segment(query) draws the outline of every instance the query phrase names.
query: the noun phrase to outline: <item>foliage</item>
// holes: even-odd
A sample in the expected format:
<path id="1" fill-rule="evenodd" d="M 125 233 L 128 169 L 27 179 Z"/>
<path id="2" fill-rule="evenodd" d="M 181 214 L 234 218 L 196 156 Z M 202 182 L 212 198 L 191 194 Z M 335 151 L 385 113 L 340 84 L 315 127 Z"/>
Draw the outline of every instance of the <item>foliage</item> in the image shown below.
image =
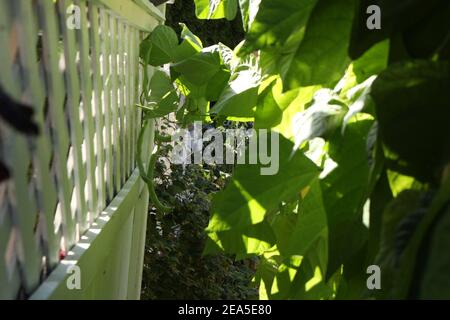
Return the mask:
<path id="1" fill-rule="evenodd" d="M 450 4 L 447 0 L 415 1 L 322 0 L 300 1 L 268 0 L 212 1 L 195 0 L 199 18 L 233 18 L 233 6 L 239 6 L 247 39 L 232 50 L 222 44 L 206 47 L 184 26 L 180 39 L 166 27 L 157 27 L 141 46 L 141 59 L 154 66 L 169 63 L 170 77 L 178 93 L 186 97 L 186 103 L 177 109 L 177 118 L 183 126 L 195 119 L 207 121 L 212 117 L 224 117 L 230 120 L 254 121 L 255 128 L 267 128 L 280 133 L 280 171 L 269 178 L 258 175 L 260 165 L 237 165 L 232 179 L 225 189 L 214 196 L 211 219 L 207 228 L 208 240 L 204 253 L 230 252 L 241 258 L 258 255 L 261 260 L 255 278 L 260 290 L 260 298 L 282 299 L 415 298 L 450 298 L 450 280 L 445 274 L 449 255 L 443 243 L 448 243 L 450 142 L 446 130 L 450 116 L 450 99 L 447 91 L 450 86 Z M 368 265 L 380 264 L 383 275 L 381 290 L 368 291 L 366 285 Z M 382 7 L 381 30 L 368 30 L 366 8 L 372 4 Z M 162 100 L 149 109 L 160 114 L 169 114 Z"/>
<path id="2" fill-rule="evenodd" d="M 221 42 L 230 47 L 236 47 L 244 38 L 245 34 L 240 19 L 237 18 L 231 21 L 225 19 L 203 20 L 196 19 L 196 10 L 194 2 L 190 0 L 186 1 L 175 1 L 175 3 L 167 6 L 166 17 L 166 25 L 172 27 L 180 35 L 182 28 L 179 23 L 189 26 L 193 33 L 197 35 L 205 44 L 207 46 L 213 45 Z M 240 12 L 238 11 L 236 16 L 240 16 Z"/>
<path id="3" fill-rule="evenodd" d="M 154 207 L 149 214 L 145 251 L 142 295 L 142 299 L 248 299 L 254 297 L 257 293 L 255 288 L 250 282 L 254 272 L 252 267 L 256 261 L 250 260 L 235 262 L 231 256 L 222 254 L 215 256 L 201 256 L 206 240 L 206 235 L 204 230 L 208 223 L 209 216 L 210 196 L 221 189 L 227 181 L 227 175 L 220 170 L 226 168 L 212 167 L 208 171 L 197 165 L 191 165 L 184 168 L 174 165 L 170 166 L 167 157 L 168 147 L 162 147 L 162 155 L 156 165 L 155 174 L 159 178 L 155 188 L 158 195 L 165 203 L 171 203 L 174 207 L 171 212 L 161 216 Z"/>

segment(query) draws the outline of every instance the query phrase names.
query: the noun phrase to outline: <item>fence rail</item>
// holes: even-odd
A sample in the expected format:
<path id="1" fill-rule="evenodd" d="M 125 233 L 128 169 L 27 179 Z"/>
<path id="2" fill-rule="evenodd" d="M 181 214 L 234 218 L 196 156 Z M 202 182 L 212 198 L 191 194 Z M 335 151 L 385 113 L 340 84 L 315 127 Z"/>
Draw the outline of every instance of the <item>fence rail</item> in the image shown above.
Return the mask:
<path id="1" fill-rule="evenodd" d="M 145 34 L 164 21 L 164 7 L 158 8 L 138 0 L 5 0 L 0 3 L 0 87 L 13 100 L 32 106 L 35 119 L 41 133 L 35 137 L 22 135 L 0 120 L 0 159 L 11 171 L 10 179 L 0 184 L 0 299 L 29 298 L 139 298 L 140 279 L 148 197 L 136 171 L 135 151 L 137 135 L 141 122 L 140 113 L 134 106 L 139 96 L 142 70 L 139 64 L 139 42 Z M 64 283 L 71 265 L 81 266 L 82 290 L 69 290 Z M 152 127 L 148 134 L 148 148 L 152 147 Z"/>

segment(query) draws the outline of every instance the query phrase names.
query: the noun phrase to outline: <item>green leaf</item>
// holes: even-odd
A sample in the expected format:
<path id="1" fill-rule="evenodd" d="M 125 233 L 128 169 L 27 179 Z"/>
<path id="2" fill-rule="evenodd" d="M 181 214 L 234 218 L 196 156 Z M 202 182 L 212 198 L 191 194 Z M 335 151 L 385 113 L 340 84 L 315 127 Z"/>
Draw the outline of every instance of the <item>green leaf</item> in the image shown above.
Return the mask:
<path id="1" fill-rule="evenodd" d="M 258 11 L 260 1 L 258 0 L 239 0 L 239 7 L 240 7 L 243 24 L 243 30 L 248 31 Z"/>
<path id="2" fill-rule="evenodd" d="M 194 84 L 187 79 L 184 75 L 179 75 L 175 82 L 175 83 L 182 94 L 187 97 L 196 99 L 203 98 L 206 96 L 207 86 L 206 84 L 202 85 L 198 85 Z"/>
<path id="3" fill-rule="evenodd" d="M 225 10 L 225 18 L 230 21 L 235 19 L 238 9 L 238 0 L 224 0 Z"/>
<path id="4" fill-rule="evenodd" d="M 357 60 L 353 61 L 353 70 L 359 83 L 363 82 L 373 75 L 377 75 L 387 67 L 389 54 L 389 41 L 386 40 L 375 45 L 367 51 Z"/>
<path id="5" fill-rule="evenodd" d="M 427 47 L 428 43 L 434 44 L 439 42 L 436 37 L 441 40 L 445 35 L 445 27 L 448 31 L 448 19 L 434 16 L 438 12 L 447 12 L 448 8 L 448 1 L 444 0 L 431 0 L 427 1 L 417 0 L 399 0 L 395 1 L 385 0 L 379 0 L 376 4 L 381 8 L 381 22 L 382 28 L 379 30 L 372 30 L 368 33 L 367 23 L 368 16 L 367 11 L 368 6 L 375 4 L 373 0 L 360 0 L 360 4 L 353 25 L 352 37 L 349 49 L 349 53 L 352 59 L 356 59 L 360 57 L 375 44 L 389 38 L 398 37 L 402 38 L 405 36 L 410 39 L 421 39 L 420 48 Z M 443 30 L 428 28 L 429 21 L 443 21 Z M 435 45 L 432 49 L 436 49 Z M 424 38 L 423 34 L 427 35 Z M 419 32 L 414 31 L 419 30 Z"/>
<path id="6" fill-rule="evenodd" d="M 183 40 L 181 44 L 174 50 L 173 55 L 173 62 L 179 62 L 192 56 L 199 52 L 203 49 L 203 45 L 200 39 L 190 31 L 186 25 L 182 23 L 179 23 L 182 27 L 181 37 Z"/>
<path id="7" fill-rule="evenodd" d="M 261 255 L 275 244 L 275 236 L 270 226 L 266 221 L 263 222 L 246 227 L 248 228 L 237 230 L 230 230 L 218 232 L 212 232 L 208 233 L 208 239 L 204 250 L 204 254 L 212 254 L 219 253 L 224 251 L 229 254 L 235 254 L 242 258 L 252 255 Z"/>
<path id="8" fill-rule="evenodd" d="M 271 293 L 274 281 L 277 274 L 281 258 L 276 250 L 272 250 L 267 252 L 259 258 L 261 259 L 257 270 L 255 274 L 255 280 L 259 285 L 259 291 L 260 299 L 267 299 L 271 298 Z"/>
<path id="9" fill-rule="evenodd" d="M 369 233 L 368 246 L 367 259 L 368 263 L 375 263 L 375 259 L 380 249 L 381 236 L 383 213 L 387 205 L 393 200 L 393 196 L 389 184 L 386 172 L 386 170 L 382 171 L 381 169 L 374 169 L 382 172 L 377 179 L 371 177 L 375 182 L 370 192 L 369 219 Z M 377 153 L 381 153 L 379 150 Z"/>
<path id="10" fill-rule="evenodd" d="M 362 83 L 370 77 L 374 75 L 377 75 L 381 72 L 386 68 L 388 64 L 388 60 L 390 43 L 386 40 L 375 45 L 362 55 L 360 58 L 353 62 L 353 71 L 357 78 L 358 83 Z"/>
<path id="11" fill-rule="evenodd" d="M 148 61 L 149 64 L 153 66 L 160 66 L 173 61 L 174 53 L 178 46 L 178 37 L 174 30 L 168 26 L 162 25 L 158 25 L 152 32 L 140 45 L 140 56 L 144 61 Z"/>
<path id="12" fill-rule="evenodd" d="M 431 58 L 441 50 L 445 44 L 449 42 L 450 32 L 450 2 L 443 0 L 437 2 L 432 13 L 424 17 L 427 17 L 422 20 L 404 33 L 404 40 L 406 49 L 411 56 L 415 58 Z"/>
<path id="13" fill-rule="evenodd" d="M 220 19 L 225 17 L 225 13 L 224 2 L 221 0 L 194 0 L 195 4 L 195 12 L 198 19 Z"/>
<path id="14" fill-rule="evenodd" d="M 367 229 L 362 223 L 362 209 L 364 204 L 369 181 L 369 167 L 366 147 L 368 134 L 374 121 L 368 119 L 359 121 L 355 120 L 348 125 L 343 136 L 339 130 L 329 139 L 329 156 L 322 174 L 322 189 L 329 230 L 329 264 L 327 272 L 329 278 L 343 264 L 350 261 L 354 255 L 359 252 L 367 239 Z"/>
<path id="15" fill-rule="evenodd" d="M 319 241 L 303 259 L 302 263 L 298 269 L 289 291 L 287 298 L 291 299 L 308 300 L 327 300 L 333 298 L 333 294 L 337 287 L 333 278 L 328 281 L 325 280 L 325 275 L 321 266 L 324 262 L 321 262 L 320 254 L 324 252 L 326 256 L 327 247 L 320 245 L 326 243 L 323 241 Z"/>
<path id="16" fill-rule="evenodd" d="M 279 0 L 273 0 L 269 1 L 262 1 L 259 11 L 246 36 L 246 41 L 241 49 L 241 54 L 248 53 L 258 50 L 282 46 L 291 34 L 293 30 L 304 28 L 307 22 L 311 12 L 318 0 L 291 1 Z"/>
<path id="17" fill-rule="evenodd" d="M 191 123 L 195 121 L 210 122 L 209 111 L 210 103 L 204 98 L 197 98 L 187 97 L 185 104 L 186 109 L 189 112 L 185 115 L 184 120 L 187 123 Z"/>
<path id="18" fill-rule="evenodd" d="M 423 254 L 420 249 L 424 249 L 423 243 L 426 243 L 429 232 L 433 230 L 434 223 L 436 223 L 441 212 L 443 215 L 450 200 L 450 179 L 447 179 L 434 197 L 430 207 L 417 228 L 414 233 L 401 257 L 400 264 L 396 273 L 396 283 L 393 289 L 393 297 L 396 299 L 404 299 L 408 297 L 412 288 L 416 283 L 418 276 L 415 272 L 418 269 L 411 267 L 423 261 Z M 442 260 L 442 256 L 438 258 Z M 428 290 L 424 292 L 432 292 Z"/>
<path id="19" fill-rule="evenodd" d="M 328 229 L 327 216 L 323 200 L 319 179 L 317 179 L 309 185 L 306 195 L 301 203 L 299 210 L 298 219 L 290 241 L 289 246 L 285 255 L 305 255 L 317 241 L 321 238 L 327 243 L 328 239 Z"/>
<path id="20" fill-rule="evenodd" d="M 210 79 L 221 69 L 221 58 L 219 52 L 208 52 L 203 51 L 194 55 L 187 59 L 181 61 L 172 65 L 171 68 L 178 73 L 183 75 L 186 79 L 188 81 L 195 85 L 201 86 L 207 84 Z"/>
<path id="21" fill-rule="evenodd" d="M 450 276 L 447 271 L 450 267 L 450 255 L 447 253 L 450 246 L 450 205 L 445 210 L 443 210 L 442 215 L 438 218 L 432 231 L 431 232 L 431 239 L 428 247 L 429 252 L 423 272 L 424 274 L 421 282 L 420 291 L 420 299 L 450 299 Z"/>
<path id="22" fill-rule="evenodd" d="M 255 115 L 255 129 L 269 129 L 276 126 L 281 123 L 283 115 L 283 111 L 280 107 L 275 99 L 273 92 L 274 87 L 276 83 L 272 78 L 272 82 L 259 94 L 258 99 Z"/>
<path id="23" fill-rule="evenodd" d="M 396 257 L 396 237 L 398 225 L 403 218 L 415 210 L 420 205 L 420 192 L 407 190 L 403 192 L 395 199 L 390 203 L 387 206 L 383 213 L 382 219 L 381 236 L 380 249 L 375 261 L 375 264 L 379 265 L 383 272 L 381 273 L 382 289 L 381 291 L 376 293 L 376 296 L 383 298 L 393 298 L 393 289 L 396 283 L 396 271 L 397 266 Z"/>
<path id="24" fill-rule="evenodd" d="M 346 108 L 345 104 L 339 100 L 335 93 L 328 89 L 321 89 L 316 92 L 310 106 L 305 110 L 297 114 L 294 118 L 292 124 L 295 137 L 295 148 L 298 148 L 311 139 L 319 137 L 325 137 L 326 135 L 331 133 L 342 124 Z"/>
<path id="25" fill-rule="evenodd" d="M 312 96 L 299 94 L 300 89 L 290 90 L 292 91 L 283 92 L 283 84 L 281 78 L 278 76 L 275 83 L 272 88 L 272 94 L 274 99 L 280 108 L 283 111 L 289 108 L 294 101 L 295 104 L 302 103 L 306 104 L 312 100 Z M 304 108 L 301 107 L 296 110 L 300 111 Z M 302 88 L 306 91 L 309 91 L 308 88 Z"/>
<path id="26" fill-rule="evenodd" d="M 207 231 L 215 232 L 243 228 L 250 225 L 259 223 L 263 221 L 266 213 L 277 208 L 279 202 L 286 200 L 297 194 L 313 180 L 318 174 L 317 167 L 308 159 L 303 155 L 297 152 L 291 157 L 293 145 L 290 141 L 280 136 L 279 145 L 279 170 L 277 174 L 273 175 L 261 175 L 261 165 L 255 165 L 249 164 L 241 165 L 237 165 L 232 179 L 224 191 L 218 193 L 214 196 L 212 206 L 212 214 Z"/>
<path id="27" fill-rule="evenodd" d="M 280 211 L 273 216 L 271 220 L 271 225 L 276 237 L 276 244 L 280 254 L 284 256 L 288 256 L 287 252 L 290 246 L 291 238 L 295 229 L 298 218 L 297 208 L 298 206 L 298 198 L 295 202 L 286 204 L 281 206 Z"/>
<path id="28" fill-rule="evenodd" d="M 219 100 L 222 93 L 228 84 L 228 82 L 230 78 L 230 72 L 228 69 L 222 68 L 211 78 L 207 85 L 206 92 L 206 98 L 211 101 L 215 101 Z"/>
<path id="29" fill-rule="evenodd" d="M 284 110 L 281 122 L 273 130 L 280 133 L 285 137 L 293 141 L 296 135 L 293 124 L 294 118 L 301 112 L 305 109 L 306 104 L 310 102 L 314 95 L 314 93 L 321 87 L 307 87 L 286 92 L 282 94 L 276 89 L 274 93 L 274 97 L 280 107 Z"/>
<path id="30" fill-rule="evenodd" d="M 304 260 L 302 256 L 292 256 L 284 259 L 282 263 L 278 264 L 278 268 L 272 283 L 269 294 L 270 299 L 285 299 L 289 298 L 289 294 L 291 290 L 298 268 L 302 265 Z"/>
<path id="31" fill-rule="evenodd" d="M 402 175 L 397 172 L 392 171 L 388 169 L 387 174 L 388 178 L 390 187 L 394 196 L 395 197 L 401 193 L 403 191 L 412 189 L 415 190 L 419 190 L 424 189 L 424 185 L 419 182 L 414 178 L 409 176 Z"/>
<path id="32" fill-rule="evenodd" d="M 257 71 L 250 69 L 246 69 L 237 72 L 233 75 L 228 85 L 222 93 L 217 103 L 213 108 L 212 112 L 219 115 L 223 115 L 231 117 L 251 118 L 254 117 L 254 109 L 257 104 L 260 75 Z"/>
<path id="33" fill-rule="evenodd" d="M 450 86 L 450 65 L 446 62 L 416 61 L 393 65 L 380 74 L 372 86 L 372 96 L 375 101 L 380 133 L 387 150 L 386 155 L 390 160 L 391 169 L 406 175 L 413 176 L 424 182 L 436 182 L 440 177 L 440 172 L 443 166 L 450 161 L 450 142 L 448 138 L 448 120 L 450 116 L 450 96 L 447 91 Z"/>
<path id="34" fill-rule="evenodd" d="M 228 20 L 232 20 L 235 18 L 237 11 L 237 4 L 238 6 L 237 0 L 194 0 L 196 8 L 196 15 L 198 19 L 220 19 L 225 18 Z"/>
<path id="35" fill-rule="evenodd" d="M 182 26 L 181 37 L 181 38 L 185 40 L 189 40 L 197 50 L 199 50 L 203 49 L 203 44 L 200 38 L 191 32 L 191 31 L 184 23 L 180 23 L 180 26 Z"/>
<path id="36" fill-rule="evenodd" d="M 349 105 L 348 110 L 344 118 L 343 123 L 343 131 L 349 122 L 356 114 L 361 113 L 365 113 L 369 114 L 374 115 L 375 111 L 374 104 L 372 99 L 370 95 L 371 87 L 377 76 L 372 76 L 366 80 L 362 83 L 353 87 L 347 91 L 346 96 Z"/>
<path id="37" fill-rule="evenodd" d="M 338 277 L 339 279 L 337 291 L 334 296 L 334 299 L 339 300 L 350 300 L 361 299 L 361 298 L 367 289 L 367 280 L 369 276 L 366 272 L 367 268 L 366 257 L 367 247 L 365 242 L 361 241 L 363 244 L 359 250 L 353 253 L 352 257 L 339 269 L 335 273 L 331 275 L 330 282 L 331 282 L 333 278 Z"/>
<path id="38" fill-rule="evenodd" d="M 143 107 L 145 111 L 148 118 L 154 118 L 161 117 L 175 111 L 178 107 L 178 103 L 179 99 L 172 82 L 170 78 L 164 71 L 156 69 L 150 81 L 149 89 L 150 87 L 149 97 L 147 101 L 148 105 Z"/>
<path id="39" fill-rule="evenodd" d="M 355 6 L 355 0 L 319 0 L 310 17 L 306 28 L 305 35 L 295 51 L 285 57 L 280 68 L 285 90 L 290 90 L 302 86 L 322 85 L 327 86 L 331 86 L 340 79 L 348 64 L 347 50 L 350 37 L 351 29 Z"/>
<path id="40" fill-rule="evenodd" d="M 149 94 L 150 98 L 154 101 L 158 101 L 159 100 L 170 92 L 173 91 L 174 87 L 172 82 L 170 78 L 164 70 L 160 69 L 155 69 L 154 73 L 150 80 L 150 90 Z"/>

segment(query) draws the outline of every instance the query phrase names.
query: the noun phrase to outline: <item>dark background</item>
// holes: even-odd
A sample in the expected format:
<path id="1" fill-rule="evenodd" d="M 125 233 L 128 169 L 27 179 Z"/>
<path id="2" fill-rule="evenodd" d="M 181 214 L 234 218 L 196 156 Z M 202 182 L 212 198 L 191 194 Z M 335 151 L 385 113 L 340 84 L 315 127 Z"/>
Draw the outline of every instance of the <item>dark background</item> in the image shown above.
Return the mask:
<path id="1" fill-rule="evenodd" d="M 180 22 L 185 23 L 190 30 L 202 40 L 204 46 L 210 46 L 220 42 L 226 45 L 232 49 L 242 41 L 245 36 L 242 25 L 242 20 L 238 9 L 238 14 L 233 21 L 227 21 L 226 19 L 214 20 L 200 20 L 195 17 L 195 5 L 193 0 L 176 0 L 174 4 L 167 4 L 166 19 L 167 17 L 166 25 L 171 26 L 179 35 L 181 31 L 181 28 L 178 23 Z M 160 2 L 163 0 L 151 0 Z"/>

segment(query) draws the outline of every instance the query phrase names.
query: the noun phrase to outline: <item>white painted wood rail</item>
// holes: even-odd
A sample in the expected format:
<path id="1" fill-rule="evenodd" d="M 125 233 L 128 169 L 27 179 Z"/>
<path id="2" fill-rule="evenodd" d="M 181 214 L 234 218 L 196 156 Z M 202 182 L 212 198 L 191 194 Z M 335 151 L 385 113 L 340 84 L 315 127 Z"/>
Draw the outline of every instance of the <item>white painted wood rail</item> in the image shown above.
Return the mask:
<path id="1" fill-rule="evenodd" d="M 157 25 L 164 22 L 164 5 L 157 8 L 142 0 L 1 0 L 0 5 L 0 86 L 11 98 L 34 107 L 34 119 L 41 129 L 38 137 L 28 137 L 16 131 L 0 120 L 0 159 L 11 170 L 11 178 L 0 184 L 0 299 L 139 299 L 148 201 L 148 194 L 137 172 L 135 154 L 137 136 L 141 123 L 141 114 L 134 105 L 138 101 L 142 74 L 138 53 L 140 40 Z M 66 282 L 74 265 L 80 268 L 81 289 L 69 289 Z M 152 150 L 153 126 L 147 135 L 147 154 Z M 69 28 L 67 22 L 76 24 L 79 16 L 79 28 Z"/>

